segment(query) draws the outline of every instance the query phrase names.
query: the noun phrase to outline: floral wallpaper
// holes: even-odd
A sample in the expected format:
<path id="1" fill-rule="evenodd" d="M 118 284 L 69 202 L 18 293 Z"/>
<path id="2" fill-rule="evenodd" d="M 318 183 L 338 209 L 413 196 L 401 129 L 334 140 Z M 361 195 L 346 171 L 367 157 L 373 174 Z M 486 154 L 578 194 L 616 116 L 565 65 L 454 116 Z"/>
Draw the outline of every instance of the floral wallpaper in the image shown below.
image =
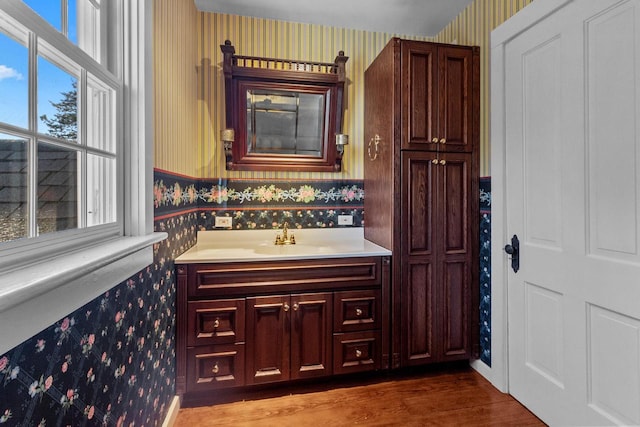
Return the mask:
<path id="1" fill-rule="evenodd" d="M 154 186 L 154 203 L 157 215 L 168 215 L 176 211 L 187 209 L 197 209 L 200 213 L 200 230 L 214 230 L 215 216 L 229 216 L 233 218 L 233 229 L 276 228 L 286 221 L 294 228 L 314 228 L 337 227 L 337 216 L 343 214 L 353 216 L 353 226 L 360 227 L 364 226 L 363 217 L 364 189 L 362 180 L 319 180 L 313 181 L 291 180 L 276 180 L 266 183 L 262 181 L 233 179 L 206 179 L 198 180 L 157 170 Z"/>
<path id="2" fill-rule="evenodd" d="M 480 178 L 480 185 L 480 277 L 480 338 L 481 360 L 490 367 L 491 365 L 491 183 L 490 178 Z"/>
<path id="3" fill-rule="evenodd" d="M 175 392 L 175 295 L 174 258 L 196 243 L 197 213 L 187 213 L 155 221 L 155 229 L 168 232 L 168 239 L 154 246 L 154 262 L 148 267 L 57 322 L 0 357 L 0 426 L 161 426 Z"/>

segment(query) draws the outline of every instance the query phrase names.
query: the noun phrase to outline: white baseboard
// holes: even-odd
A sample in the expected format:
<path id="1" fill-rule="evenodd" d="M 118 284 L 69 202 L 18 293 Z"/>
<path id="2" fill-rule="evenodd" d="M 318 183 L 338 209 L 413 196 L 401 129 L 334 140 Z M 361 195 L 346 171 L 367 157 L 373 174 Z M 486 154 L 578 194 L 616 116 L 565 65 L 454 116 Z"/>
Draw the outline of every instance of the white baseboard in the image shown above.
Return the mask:
<path id="1" fill-rule="evenodd" d="M 162 425 L 162 427 L 172 427 L 177 419 L 178 413 L 180 409 L 180 399 L 178 396 L 174 396 L 166 416 Z"/>

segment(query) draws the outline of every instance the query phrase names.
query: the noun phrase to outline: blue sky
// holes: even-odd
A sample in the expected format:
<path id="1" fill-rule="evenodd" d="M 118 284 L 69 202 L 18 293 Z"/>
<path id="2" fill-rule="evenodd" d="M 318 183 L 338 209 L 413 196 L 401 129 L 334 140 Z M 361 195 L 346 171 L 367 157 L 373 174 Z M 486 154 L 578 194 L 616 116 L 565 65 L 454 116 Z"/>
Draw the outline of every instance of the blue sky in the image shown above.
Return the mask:
<path id="1" fill-rule="evenodd" d="M 0 121 L 21 127 L 26 128 L 28 123 L 28 52 L 26 47 L 0 31 Z M 58 102 L 64 97 L 60 94 L 70 90 L 75 77 L 61 70 L 39 56 L 38 65 L 38 117 L 45 113 L 49 118 L 53 117 L 56 111 L 51 105 L 49 101 Z M 26 0 L 25 3 L 31 7 L 59 31 L 61 27 L 60 0 Z M 68 0 L 69 16 L 74 18 L 69 20 L 69 35 L 71 40 L 76 42 L 76 24 L 75 19 L 76 0 Z M 39 123 L 39 131 L 47 134 L 47 127 Z"/>

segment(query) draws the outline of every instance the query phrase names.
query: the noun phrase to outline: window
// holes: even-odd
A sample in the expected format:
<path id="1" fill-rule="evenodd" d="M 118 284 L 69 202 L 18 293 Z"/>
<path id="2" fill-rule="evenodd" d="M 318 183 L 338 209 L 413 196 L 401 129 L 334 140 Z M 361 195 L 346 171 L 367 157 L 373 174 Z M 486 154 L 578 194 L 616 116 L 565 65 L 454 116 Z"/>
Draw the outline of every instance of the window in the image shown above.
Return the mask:
<path id="1" fill-rule="evenodd" d="M 3 257 L 4 254 L 33 254 L 36 248 L 45 258 L 62 247 L 77 248 L 84 242 L 91 243 L 124 234 L 124 217 L 122 192 L 123 186 L 123 92 L 121 78 L 111 71 L 115 66 L 106 62 L 109 38 L 118 41 L 117 30 L 123 25 L 111 25 L 109 35 L 101 30 L 108 17 L 122 16 L 105 10 L 108 4 L 115 8 L 117 2 L 101 0 L 24 0 L 7 0 L 0 9 L 0 271 L 5 260 L 15 267 L 16 257 Z"/>

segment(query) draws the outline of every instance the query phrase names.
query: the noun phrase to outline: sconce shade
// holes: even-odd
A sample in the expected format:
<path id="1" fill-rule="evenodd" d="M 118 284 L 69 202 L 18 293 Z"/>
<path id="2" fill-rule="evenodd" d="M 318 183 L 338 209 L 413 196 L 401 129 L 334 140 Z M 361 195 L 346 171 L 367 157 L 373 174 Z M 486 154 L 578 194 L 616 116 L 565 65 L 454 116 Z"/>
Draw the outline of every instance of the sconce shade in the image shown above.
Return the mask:
<path id="1" fill-rule="evenodd" d="M 349 143 L 349 136 L 346 134 L 336 134 L 336 144 L 337 146 L 341 146 L 348 145 Z"/>
<path id="2" fill-rule="evenodd" d="M 233 142 L 235 139 L 235 134 L 234 129 L 230 128 L 226 128 L 228 129 L 223 129 L 221 132 L 221 139 L 222 141 Z"/>

